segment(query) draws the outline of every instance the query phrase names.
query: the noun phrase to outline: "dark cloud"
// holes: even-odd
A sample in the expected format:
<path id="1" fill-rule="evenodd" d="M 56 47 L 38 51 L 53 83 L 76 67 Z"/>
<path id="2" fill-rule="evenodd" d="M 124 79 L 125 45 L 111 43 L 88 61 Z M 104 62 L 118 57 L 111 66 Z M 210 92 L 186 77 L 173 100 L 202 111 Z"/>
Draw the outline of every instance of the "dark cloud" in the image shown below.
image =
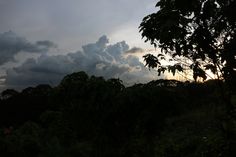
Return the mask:
<path id="1" fill-rule="evenodd" d="M 69 53 L 65 55 L 61 55 L 49 56 L 46 54 L 41 55 L 38 59 L 29 59 L 19 66 L 11 69 L 7 70 L 6 74 L 5 81 L 6 86 L 11 87 L 23 87 L 45 83 L 54 85 L 58 84 L 61 79 L 66 75 L 73 72 L 78 71 L 84 71 L 91 75 L 102 76 L 106 78 L 119 78 L 128 84 L 136 82 L 137 83 L 151 80 L 152 75 L 144 66 L 139 60 L 136 56 L 129 55 L 125 57 L 124 52 L 128 52 L 129 48 L 125 41 L 119 42 L 114 44 L 110 44 L 106 36 L 103 36 L 95 43 L 88 44 L 82 47 L 82 51 L 78 51 L 74 53 Z"/>
<path id="2" fill-rule="evenodd" d="M 144 53 L 144 50 L 142 48 L 134 47 L 129 50 L 124 53 L 130 54 L 143 53 Z"/>
<path id="3" fill-rule="evenodd" d="M 26 40 L 25 38 L 17 36 L 14 32 L 10 31 L 8 32 L 7 32 L 0 34 L 0 66 L 10 61 L 14 61 L 14 56 L 19 53 L 21 52 L 25 52 L 38 53 L 46 52 L 51 48 L 56 47 L 56 46 L 53 42 L 49 41 L 37 41 L 36 43 L 32 43 Z"/>
<path id="4" fill-rule="evenodd" d="M 25 37 L 36 40 L 45 38 L 55 42 L 62 48 L 67 49 L 71 51 L 75 51 L 85 43 L 97 38 L 102 34 L 106 33 L 114 39 L 112 40 L 120 41 L 121 39 L 125 40 L 134 45 L 137 44 L 142 44 L 141 38 L 138 27 L 143 17 L 156 11 L 155 6 L 157 0 L 98 0 L 100 1 L 92 0 L 0 0 L 0 15 L 1 23 L 0 32 L 3 32 L 9 29 L 24 35 Z M 115 37 L 117 32 L 120 37 Z M 133 30 L 128 32 L 127 30 Z"/>

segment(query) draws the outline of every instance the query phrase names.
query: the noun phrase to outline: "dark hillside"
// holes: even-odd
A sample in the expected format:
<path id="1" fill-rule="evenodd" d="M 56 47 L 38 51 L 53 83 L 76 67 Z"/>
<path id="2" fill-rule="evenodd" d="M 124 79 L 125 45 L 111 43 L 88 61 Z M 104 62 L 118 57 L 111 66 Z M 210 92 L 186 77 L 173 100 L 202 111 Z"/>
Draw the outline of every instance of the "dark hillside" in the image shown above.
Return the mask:
<path id="1" fill-rule="evenodd" d="M 46 157 L 53 156 L 71 157 L 78 156 L 89 157 L 124 156 L 135 157 L 158 156 L 169 157 L 192 156 L 223 156 L 227 151 L 227 141 L 225 136 L 226 118 L 224 103 L 221 99 L 217 81 L 211 80 L 204 83 L 199 83 L 181 82 L 174 80 L 158 80 L 150 82 L 146 84 L 138 84 L 125 88 L 120 79 L 112 79 L 106 80 L 101 77 L 89 76 L 83 72 L 78 72 L 65 77 L 57 87 L 51 87 L 47 85 L 40 85 L 36 87 L 29 87 L 20 92 L 13 90 L 7 90 L 2 93 L 0 108 L 0 156 L 21 156 L 25 157 L 32 156 Z"/>

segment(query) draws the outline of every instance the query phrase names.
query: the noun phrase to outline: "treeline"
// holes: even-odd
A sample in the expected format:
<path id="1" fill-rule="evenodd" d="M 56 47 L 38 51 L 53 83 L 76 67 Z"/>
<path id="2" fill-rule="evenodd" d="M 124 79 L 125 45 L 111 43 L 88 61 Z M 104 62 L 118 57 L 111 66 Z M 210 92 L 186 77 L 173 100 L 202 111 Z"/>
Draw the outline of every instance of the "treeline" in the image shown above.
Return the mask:
<path id="1" fill-rule="evenodd" d="M 210 80 L 204 83 L 199 83 L 181 82 L 174 80 L 158 80 L 150 82 L 146 84 L 137 84 L 130 87 L 125 87 L 120 79 L 112 79 L 106 80 L 102 77 L 89 76 L 83 72 L 79 72 L 66 76 L 57 87 L 51 87 L 48 85 L 39 85 L 35 87 L 30 87 L 25 89 L 20 92 L 10 89 L 3 91 L 1 95 L 0 106 L 0 156 L 3 157 L 68 157 L 119 157 L 123 156 L 136 157 L 184 157 L 223 156 L 227 155 L 227 138 L 224 133 L 225 129 L 227 116 L 224 103 L 219 92 L 219 85 L 224 83 L 214 80 Z"/>

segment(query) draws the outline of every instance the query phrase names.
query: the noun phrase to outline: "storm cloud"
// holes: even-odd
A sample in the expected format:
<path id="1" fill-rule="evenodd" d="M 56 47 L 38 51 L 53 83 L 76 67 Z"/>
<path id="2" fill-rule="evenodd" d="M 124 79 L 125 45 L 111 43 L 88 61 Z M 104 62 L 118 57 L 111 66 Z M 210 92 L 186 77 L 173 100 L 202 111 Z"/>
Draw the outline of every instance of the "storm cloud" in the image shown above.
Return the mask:
<path id="1" fill-rule="evenodd" d="M 129 45 L 124 41 L 118 42 L 114 44 L 109 44 L 109 39 L 105 36 L 101 36 L 97 42 L 89 44 L 82 46 L 82 50 L 72 53 L 68 53 L 64 55 L 58 55 L 50 56 L 47 54 L 42 54 L 39 58 L 35 59 L 31 58 L 26 60 L 23 64 L 17 67 L 6 70 L 5 85 L 8 87 L 12 87 L 17 88 L 35 85 L 40 84 L 46 84 L 57 85 L 64 76 L 73 72 L 80 71 L 84 71 L 91 75 L 102 76 L 106 78 L 119 78 L 127 84 L 145 82 L 153 79 L 152 73 L 144 67 L 144 64 L 139 61 L 139 58 L 133 55 L 128 55 L 124 53 L 129 51 Z"/>
<path id="2" fill-rule="evenodd" d="M 14 56 L 19 53 L 21 52 L 40 53 L 46 52 L 51 48 L 56 47 L 56 45 L 52 42 L 47 40 L 43 41 L 37 41 L 36 43 L 32 43 L 26 40 L 25 38 L 21 37 L 20 37 L 13 32 L 11 31 L 10 31 L 0 34 L 0 66 L 10 61 L 14 61 Z"/>

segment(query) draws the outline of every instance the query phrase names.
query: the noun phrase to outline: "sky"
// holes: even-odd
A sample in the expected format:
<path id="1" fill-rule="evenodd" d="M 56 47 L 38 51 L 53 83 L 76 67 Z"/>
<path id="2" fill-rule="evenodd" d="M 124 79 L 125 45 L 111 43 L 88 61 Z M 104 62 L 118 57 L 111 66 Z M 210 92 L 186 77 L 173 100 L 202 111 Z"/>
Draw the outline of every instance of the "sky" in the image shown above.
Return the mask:
<path id="1" fill-rule="evenodd" d="M 73 72 L 80 71 L 84 71 L 91 75 L 102 76 L 106 78 L 120 78 L 127 85 L 135 83 L 143 83 L 151 80 L 157 78 L 157 73 L 146 69 L 140 57 L 154 48 L 149 43 L 145 43 L 141 38 L 138 27 L 143 17 L 158 10 L 155 8 L 156 0 L 58 0 L 0 0 L 0 19 L 1 23 L 0 28 L 0 90 L 10 88 L 21 89 L 30 86 L 34 86 L 38 84 L 44 84 L 57 85 L 64 76 Z"/>

